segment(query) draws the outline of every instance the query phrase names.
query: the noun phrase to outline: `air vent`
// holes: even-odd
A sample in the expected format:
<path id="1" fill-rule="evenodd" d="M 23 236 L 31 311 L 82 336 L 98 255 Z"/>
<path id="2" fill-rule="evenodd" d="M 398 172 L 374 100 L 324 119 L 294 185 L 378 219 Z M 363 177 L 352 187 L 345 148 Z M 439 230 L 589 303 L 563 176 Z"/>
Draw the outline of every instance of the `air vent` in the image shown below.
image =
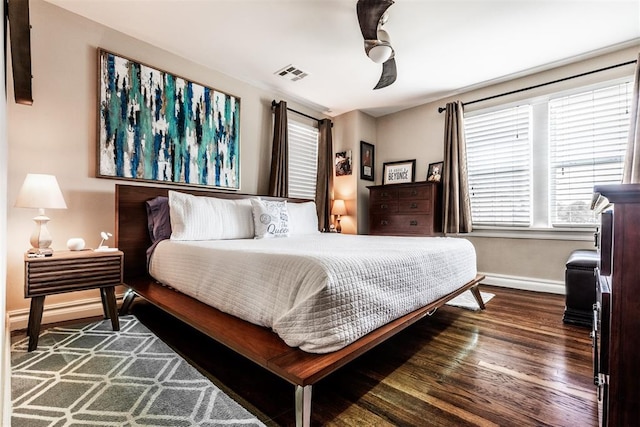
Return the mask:
<path id="1" fill-rule="evenodd" d="M 273 73 L 283 78 L 288 79 L 292 81 L 297 81 L 302 79 L 308 75 L 308 73 L 292 65 L 289 65 Z"/>

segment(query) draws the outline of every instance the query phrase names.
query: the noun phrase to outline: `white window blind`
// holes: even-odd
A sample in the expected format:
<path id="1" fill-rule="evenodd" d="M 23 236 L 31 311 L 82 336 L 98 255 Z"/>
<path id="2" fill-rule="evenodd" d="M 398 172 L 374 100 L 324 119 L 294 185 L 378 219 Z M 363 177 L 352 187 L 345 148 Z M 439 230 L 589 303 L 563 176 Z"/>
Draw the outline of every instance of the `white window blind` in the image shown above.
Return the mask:
<path id="1" fill-rule="evenodd" d="M 288 180 L 289 196 L 293 198 L 315 199 L 318 155 L 318 139 L 319 133 L 317 128 L 308 124 L 288 119 L 288 133 L 289 151 L 288 170 L 289 176 Z"/>
<path id="2" fill-rule="evenodd" d="M 549 100 L 550 173 L 551 197 L 551 221 L 553 225 L 565 225 L 595 224 L 598 220 L 590 209 L 594 185 L 601 184 L 620 183 L 622 179 L 622 172 L 629 125 L 629 113 L 631 98 L 629 82 Z"/>
<path id="3" fill-rule="evenodd" d="M 531 219 L 531 106 L 525 105 L 477 115 L 465 118 L 465 133 L 467 148 L 467 160 L 473 225 L 516 226 L 530 226 Z"/>

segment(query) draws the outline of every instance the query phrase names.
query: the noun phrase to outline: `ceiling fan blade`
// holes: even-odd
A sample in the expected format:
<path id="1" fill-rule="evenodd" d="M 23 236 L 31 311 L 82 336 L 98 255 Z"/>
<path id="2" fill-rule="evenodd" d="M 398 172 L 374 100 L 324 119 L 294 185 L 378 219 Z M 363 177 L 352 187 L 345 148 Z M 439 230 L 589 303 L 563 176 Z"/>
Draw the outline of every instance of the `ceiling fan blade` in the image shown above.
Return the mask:
<path id="1" fill-rule="evenodd" d="M 374 89 L 380 89 L 388 86 L 395 82 L 397 77 L 397 72 L 395 58 L 393 57 L 383 63 L 383 68 L 381 77 Z"/>
<path id="2" fill-rule="evenodd" d="M 378 23 L 385 12 L 394 2 L 393 0 L 358 0 L 357 5 L 357 15 L 361 31 L 364 39 L 367 40 L 376 40 L 377 38 Z"/>

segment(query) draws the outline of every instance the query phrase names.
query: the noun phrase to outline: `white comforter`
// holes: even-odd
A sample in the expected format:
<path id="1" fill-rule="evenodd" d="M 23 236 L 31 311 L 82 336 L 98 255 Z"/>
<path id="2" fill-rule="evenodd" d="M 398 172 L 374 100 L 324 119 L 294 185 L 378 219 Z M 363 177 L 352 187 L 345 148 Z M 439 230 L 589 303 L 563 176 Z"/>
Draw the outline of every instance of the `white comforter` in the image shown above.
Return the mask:
<path id="1" fill-rule="evenodd" d="M 476 274 L 476 255 L 472 244 L 465 239 L 449 238 L 357 236 L 324 233 L 315 235 L 256 240 L 252 239 L 185 242 L 166 240 L 157 245 L 150 261 L 150 274 L 159 281 L 212 306 L 253 323 L 271 328 L 289 345 L 309 352 L 322 353 L 338 350 L 379 327 L 447 294 L 472 280 Z"/>

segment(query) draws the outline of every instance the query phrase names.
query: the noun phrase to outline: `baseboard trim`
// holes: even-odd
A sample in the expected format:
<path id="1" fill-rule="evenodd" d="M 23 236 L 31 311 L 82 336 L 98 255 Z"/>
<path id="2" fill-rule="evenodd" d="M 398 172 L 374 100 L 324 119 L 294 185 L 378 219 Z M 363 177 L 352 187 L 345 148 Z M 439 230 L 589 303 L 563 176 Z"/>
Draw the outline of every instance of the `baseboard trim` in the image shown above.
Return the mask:
<path id="1" fill-rule="evenodd" d="M 556 281 L 533 278 L 513 276 L 489 273 L 479 273 L 484 275 L 487 277 L 480 283 L 482 284 L 531 291 L 565 295 L 565 286 L 563 281 Z"/>
<path id="2" fill-rule="evenodd" d="M 56 304 L 45 305 L 43 312 L 42 325 L 54 323 L 103 315 L 103 311 L 101 299 L 99 298 L 91 298 Z M 11 331 L 26 329 L 28 324 L 29 309 L 19 309 L 7 312 Z M 119 306 L 124 294 L 116 294 L 117 303 Z"/>

